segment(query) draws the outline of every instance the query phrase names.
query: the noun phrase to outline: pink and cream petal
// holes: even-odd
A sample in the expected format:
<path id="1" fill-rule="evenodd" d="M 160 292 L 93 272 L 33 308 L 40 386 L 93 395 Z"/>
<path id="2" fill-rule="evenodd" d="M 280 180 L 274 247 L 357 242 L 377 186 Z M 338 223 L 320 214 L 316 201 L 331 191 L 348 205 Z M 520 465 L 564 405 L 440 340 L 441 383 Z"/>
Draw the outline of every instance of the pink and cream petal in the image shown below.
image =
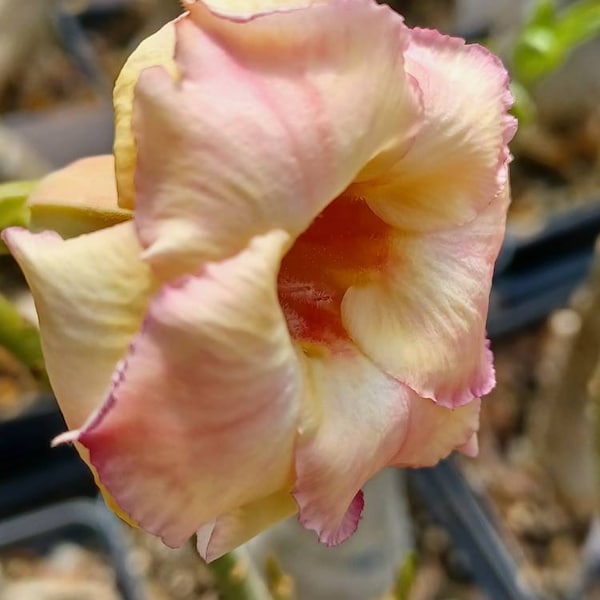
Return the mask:
<path id="1" fill-rule="evenodd" d="M 389 266 L 368 282 L 348 289 L 342 302 L 342 317 L 344 325 L 354 341 L 378 366 L 410 387 L 420 395 L 448 407 L 460 406 L 489 392 L 495 381 L 492 358 L 486 339 L 486 318 L 494 264 L 503 238 L 508 192 L 507 187 L 477 218 L 466 225 L 450 230 L 425 234 L 404 233 L 397 231 L 390 252 Z"/>
<path id="2" fill-rule="evenodd" d="M 457 451 L 466 456 L 470 458 L 475 458 L 479 453 L 479 442 L 477 433 L 474 433 L 464 444 L 456 448 Z"/>
<path id="3" fill-rule="evenodd" d="M 378 178 L 362 178 L 355 191 L 365 196 L 372 209 L 388 223 L 400 229 L 425 232 L 445 229 L 463 224 L 477 217 L 506 182 L 506 164 L 509 158 L 507 145 L 516 130 L 516 120 L 507 112 L 512 103 L 507 74 L 499 59 L 481 46 L 464 44 L 463 40 L 445 36 L 433 30 L 411 29 L 411 40 L 406 55 L 406 70 L 419 82 L 424 108 L 424 124 L 406 155 L 386 174 Z"/>
<path id="4" fill-rule="evenodd" d="M 208 563 L 214 560 L 239 546 L 273 525 L 297 512 L 297 506 L 290 492 L 286 490 L 277 492 L 271 495 L 240 507 L 220 516 L 210 523 L 200 528 L 197 532 L 197 547 L 200 554 Z"/>
<path id="5" fill-rule="evenodd" d="M 12 228 L 4 231 L 3 238 L 24 273 L 34 298 L 40 324 L 41 339 L 49 378 L 66 422 L 71 429 L 81 427 L 93 411 L 101 404 L 110 388 L 112 375 L 118 362 L 126 355 L 130 343 L 140 326 L 150 296 L 156 285 L 148 267 L 139 259 L 140 249 L 131 221 L 65 241 L 55 233 L 48 232 L 33 234 L 24 229 Z"/>
<path id="6" fill-rule="evenodd" d="M 118 207 L 114 170 L 114 158 L 109 154 L 81 159 L 43 178 L 27 199 L 31 214 L 30 229 L 34 231 L 52 230 L 60 233 L 62 237 L 73 237 L 117 224 L 132 218 L 132 212 Z"/>
<path id="7" fill-rule="evenodd" d="M 448 409 L 418 396 L 406 386 L 381 372 L 365 357 L 349 345 L 303 357 L 307 394 L 296 449 L 296 485 L 293 493 L 299 507 L 299 520 L 305 528 L 316 531 L 321 542 L 331 546 L 341 543 L 355 531 L 363 509 L 362 485 L 385 466 L 419 467 L 430 466 L 447 456 L 456 448 L 463 448 L 467 443 L 472 451 L 479 420 L 479 399 L 457 409 Z"/>
<path id="8" fill-rule="evenodd" d="M 222 515 L 288 486 L 293 469 L 292 454 L 303 380 L 277 299 L 276 278 L 280 260 L 289 243 L 288 235 L 278 230 L 253 239 L 248 248 L 228 261 L 205 264 L 200 271 L 164 286 L 152 300 L 141 332 L 135 339 L 105 404 L 79 433 L 78 439 L 88 450 L 102 482 L 131 519 L 172 546 L 182 545 L 197 529 Z"/>
<path id="9" fill-rule="evenodd" d="M 342 192 L 366 163 L 387 163 L 405 153 L 420 124 L 420 106 L 414 82 L 404 72 L 402 58 L 408 31 L 389 8 L 362 1 L 334 0 L 300 10 L 267 14 L 240 24 L 212 15 L 198 22 L 184 18 L 175 24 L 177 44 L 176 61 L 183 79 L 176 83 L 163 68 L 148 69 L 140 76 L 135 95 L 134 128 L 138 151 L 136 178 L 136 222 L 147 260 L 172 276 L 189 270 L 205 260 L 221 260 L 238 252 L 252 236 L 277 226 L 295 236 L 302 232 L 329 202 Z M 360 88 L 360 102 L 354 100 Z"/>
<path id="10" fill-rule="evenodd" d="M 299 507 L 299 520 L 305 528 L 316 531 L 321 542 L 330 545 L 340 544 L 356 530 L 363 506 L 361 487 L 373 475 L 388 464 L 398 451 L 407 435 L 410 413 L 410 404 L 416 396 L 407 387 L 381 372 L 366 358 L 348 344 L 305 357 L 303 362 L 307 384 L 306 399 L 296 449 L 296 481 L 294 495 Z"/>
<path id="11" fill-rule="evenodd" d="M 116 180 L 119 193 L 119 206 L 128 209 L 133 209 L 135 202 L 134 176 L 137 159 L 137 150 L 133 132 L 132 116 L 135 87 L 142 71 L 148 67 L 160 65 L 173 80 L 178 80 L 179 74 L 174 58 L 175 50 L 175 27 L 173 22 L 169 22 L 154 34 L 145 39 L 130 56 L 123 67 L 116 81 L 113 93 L 113 100 L 115 116 L 115 131 L 114 152 L 116 163 Z"/>
<path id="12" fill-rule="evenodd" d="M 194 15 L 206 8 L 213 14 L 230 19 L 234 21 L 246 21 L 269 13 L 301 9 L 306 8 L 318 1 L 323 2 L 326 0 L 182 0 L 182 5 Z"/>
<path id="13" fill-rule="evenodd" d="M 455 449 L 469 456 L 476 456 L 478 451 L 477 434 L 479 427 L 480 399 L 475 400 L 459 408 L 451 409 L 437 405 L 429 399 L 421 398 L 414 398 L 410 406 L 410 420 L 408 425 L 406 438 L 397 453 L 390 462 L 390 466 L 407 467 L 427 467 L 435 465 L 440 460 L 447 457 L 451 451 Z"/>

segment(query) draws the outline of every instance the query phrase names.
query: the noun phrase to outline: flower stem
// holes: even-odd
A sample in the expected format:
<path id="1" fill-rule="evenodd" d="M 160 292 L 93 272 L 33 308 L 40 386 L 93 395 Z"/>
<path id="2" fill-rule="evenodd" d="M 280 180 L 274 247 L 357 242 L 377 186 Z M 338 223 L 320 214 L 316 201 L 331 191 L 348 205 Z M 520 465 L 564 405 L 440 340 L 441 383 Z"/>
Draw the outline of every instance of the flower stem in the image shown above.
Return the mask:
<path id="1" fill-rule="evenodd" d="M 248 555 L 244 550 L 238 549 L 227 554 L 209 564 L 208 567 L 214 578 L 223 600 L 272 600 L 272 596 L 270 595 L 264 582 L 253 566 Z"/>
<path id="2" fill-rule="evenodd" d="M 288 574 L 284 572 L 281 566 L 274 555 L 267 556 L 265 567 L 265 575 L 268 588 L 274 600 L 296 600 L 295 587 L 294 581 Z"/>
<path id="3" fill-rule="evenodd" d="M 46 383 L 46 376 L 39 334 L 37 328 L 25 320 L 9 300 L 0 294 L 0 346 L 4 347 L 20 361 L 29 368 L 38 381 Z"/>
<path id="4" fill-rule="evenodd" d="M 23 181 L 19 182 L 0 183 L 0 231 L 11 226 L 27 227 L 30 217 L 27 205 L 27 198 L 37 183 L 32 181 Z M 8 251 L 4 243 L 0 240 L 0 254 L 6 254 Z"/>

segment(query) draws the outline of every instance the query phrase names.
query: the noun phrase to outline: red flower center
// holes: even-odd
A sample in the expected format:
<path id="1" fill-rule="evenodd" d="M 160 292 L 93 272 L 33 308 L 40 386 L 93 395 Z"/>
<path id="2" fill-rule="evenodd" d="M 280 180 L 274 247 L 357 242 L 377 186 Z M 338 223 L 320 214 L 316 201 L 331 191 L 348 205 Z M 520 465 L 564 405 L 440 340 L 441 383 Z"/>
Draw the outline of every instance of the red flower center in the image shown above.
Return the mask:
<path id="1" fill-rule="evenodd" d="M 298 239 L 283 259 L 278 280 L 279 299 L 292 337 L 301 342 L 306 353 L 314 343 L 330 344 L 337 339 L 347 339 L 348 335 L 342 325 L 340 307 L 345 292 L 349 287 L 366 283 L 380 274 L 387 264 L 392 229 L 372 211 L 363 199 L 342 195 L 329 204 Z"/>

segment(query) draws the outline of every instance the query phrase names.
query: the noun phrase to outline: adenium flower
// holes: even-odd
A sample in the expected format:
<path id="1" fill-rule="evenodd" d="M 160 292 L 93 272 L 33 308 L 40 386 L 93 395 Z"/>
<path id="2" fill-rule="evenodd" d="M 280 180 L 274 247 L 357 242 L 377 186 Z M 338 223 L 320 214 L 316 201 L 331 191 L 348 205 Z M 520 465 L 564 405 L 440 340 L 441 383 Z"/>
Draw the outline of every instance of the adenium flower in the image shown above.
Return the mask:
<path id="1" fill-rule="evenodd" d="M 298 511 L 300 522 L 331 546 L 344 540 L 356 529 L 363 505 L 361 486 L 384 466 L 430 466 L 456 448 L 475 455 L 480 398 L 495 385 L 492 360 L 484 331 L 493 266 L 503 237 L 508 200 L 508 142 L 514 132 L 506 74 L 497 58 L 483 48 L 428 30 L 406 28 L 398 14 L 369 0 L 239 0 L 200 0 L 186 3 L 187 12 L 141 44 L 125 66 L 115 87 L 116 140 L 113 155 L 85 159 L 45 178 L 31 199 L 34 222 L 67 234 L 9 229 L 3 236 L 25 274 L 36 301 L 49 376 L 70 431 L 58 441 L 74 441 L 107 495 L 127 519 L 177 547 L 197 531 L 199 551 L 212 560 L 279 520 Z"/>

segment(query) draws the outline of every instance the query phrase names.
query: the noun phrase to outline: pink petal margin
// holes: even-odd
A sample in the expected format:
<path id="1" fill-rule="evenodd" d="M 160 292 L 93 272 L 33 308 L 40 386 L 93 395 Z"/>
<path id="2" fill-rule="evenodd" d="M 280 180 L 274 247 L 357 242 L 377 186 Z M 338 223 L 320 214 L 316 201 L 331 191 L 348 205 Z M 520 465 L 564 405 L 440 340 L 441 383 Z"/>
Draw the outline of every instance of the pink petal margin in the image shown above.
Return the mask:
<path id="1" fill-rule="evenodd" d="M 279 259 L 288 236 L 276 231 L 255 239 L 246 250 L 228 261 L 206 264 L 199 273 L 167 285 L 151 300 L 145 323 L 115 377 L 110 397 L 79 433 L 77 440 L 89 450 L 91 462 L 98 472 L 100 480 L 126 514 L 146 530 L 161 537 L 168 546 L 179 546 L 199 528 L 225 513 L 289 486 L 294 438 L 300 403 L 301 377 L 284 320 L 277 302 L 275 280 Z"/>
<path id="2" fill-rule="evenodd" d="M 364 508 L 364 496 L 362 490 L 359 490 L 353 499 L 337 528 L 333 531 L 322 531 L 319 536 L 320 542 L 330 547 L 338 545 L 348 539 L 357 530 Z M 304 510 L 300 513 L 299 520 L 300 524 L 305 528 L 310 530 L 314 530 L 320 528 L 317 524 L 321 519 L 321 515 L 312 515 L 310 510 Z M 300 503 L 302 500 L 302 496 L 299 492 L 294 495 Z"/>
<path id="3" fill-rule="evenodd" d="M 377 472 L 389 465 L 426 466 L 433 464 L 467 442 L 478 428 L 479 400 L 457 409 L 447 409 L 417 395 L 405 385 L 382 372 L 353 346 L 340 343 L 337 348 L 303 357 L 306 388 L 306 397 L 295 450 L 296 478 L 293 494 L 299 508 L 299 520 L 304 527 L 317 533 L 320 541 L 328 545 L 341 544 L 356 528 L 364 504 L 360 488 Z"/>
<path id="4" fill-rule="evenodd" d="M 346 190 L 361 169 L 384 154 L 386 165 L 405 153 L 421 123 L 421 107 L 413 80 L 407 76 L 402 63 L 409 36 L 401 18 L 387 7 L 365 0 L 333 0 L 301 10 L 273 12 L 240 24 L 215 17 L 199 23 L 187 18 L 176 22 L 176 62 L 182 79 L 175 82 L 163 67 L 149 68 L 140 75 L 135 94 L 133 124 L 137 147 L 135 222 L 146 260 L 163 277 L 183 275 L 205 260 L 220 261 L 242 250 L 252 236 L 276 227 L 289 232 L 292 238 L 298 237 L 333 199 Z"/>

